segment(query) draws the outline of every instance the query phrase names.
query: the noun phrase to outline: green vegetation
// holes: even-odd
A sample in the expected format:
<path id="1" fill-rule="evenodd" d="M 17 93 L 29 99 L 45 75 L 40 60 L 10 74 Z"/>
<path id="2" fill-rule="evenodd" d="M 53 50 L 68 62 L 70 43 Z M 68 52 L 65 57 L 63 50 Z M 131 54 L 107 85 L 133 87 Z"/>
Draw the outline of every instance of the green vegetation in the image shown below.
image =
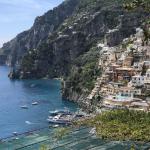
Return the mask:
<path id="1" fill-rule="evenodd" d="M 42 145 L 39 150 L 51 150 L 49 149 L 48 149 L 46 145 Z"/>
<path id="2" fill-rule="evenodd" d="M 102 113 L 93 118 L 80 122 L 77 123 L 77 125 L 86 125 L 97 128 L 96 129 L 97 135 L 104 139 L 121 140 L 128 140 L 139 141 L 150 142 L 150 112 L 148 113 L 147 113 L 140 111 L 118 110 L 114 110 L 112 111 L 107 111 Z"/>
<path id="3" fill-rule="evenodd" d="M 99 49 L 95 47 L 91 49 L 91 50 L 84 54 L 78 57 L 75 61 L 75 65 L 72 67 L 71 74 L 68 79 L 71 84 L 71 85 L 75 91 L 80 92 L 84 89 L 84 91 L 89 91 L 93 89 L 95 82 L 97 78 L 100 74 L 100 69 L 98 69 L 99 50 Z"/>
<path id="4" fill-rule="evenodd" d="M 24 71 L 28 71 L 33 69 L 34 67 L 34 63 L 37 58 L 37 52 L 33 50 L 29 51 L 23 58 L 22 63 L 22 67 Z"/>
<path id="5" fill-rule="evenodd" d="M 70 133 L 70 128 L 64 127 L 60 127 L 62 128 L 57 128 L 54 133 L 52 137 L 54 139 L 57 141 L 60 140 L 64 139 L 62 138 L 64 137 Z M 51 150 L 50 145 L 41 145 L 39 150 Z"/>
<path id="6" fill-rule="evenodd" d="M 150 12 L 150 0 L 125 0 L 124 7 L 125 8 L 129 10 L 138 9 L 140 9 L 141 7 L 141 9 L 146 11 L 149 12 Z"/>
<path id="7" fill-rule="evenodd" d="M 58 140 L 62 139 L 65 135 L 69 134 L 70 130 L 69 128 L 65 128 L 61 127 L 63 128 L 59 128 L 55 131 L 54 136 L 54 138 Z"/>

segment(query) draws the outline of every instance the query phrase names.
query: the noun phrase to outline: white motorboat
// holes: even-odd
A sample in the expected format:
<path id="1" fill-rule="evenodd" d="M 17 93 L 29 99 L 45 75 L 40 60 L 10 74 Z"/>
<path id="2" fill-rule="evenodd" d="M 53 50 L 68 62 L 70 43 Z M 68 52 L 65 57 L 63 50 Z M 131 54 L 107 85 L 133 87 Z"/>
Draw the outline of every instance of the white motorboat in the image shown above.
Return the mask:
<path id="1" fill-rule="evenodd" d="M 19 134 L 17 132 L 13 132 L 13 135 L 16 136 Z"/>
<path id="2" fill-rule="evenodd" d="M 55 128 L 58 128 L 60 126 L 56 124 L 57 125 L 52 126 Z"/>
<path id="3" fill-rule="evenodd" d="M 49 111 L 50 115 L 50 116 L 54 117 L 60 114 L 63 115 L 61 114 L 69 115 L 73 114 L 68 110 L 56 110 L 54 111 Z"/>
<path id="4" fill-rule="evenodd" d="M 92 134 L 96 134 L 96 128 L 92 128 L 89 133 Z"/>
<path id="5" fill-rule="evenodd" d="M 24 109 L 28 109 L 28 106 L 26 105 L 22 105 L 21 108 Z"/>
<path id="6" fill-rule="evenodd" d="M 38 102 L 33 102 L 32 105 L 38 105 Z"/>
<path id="7" fill-rule="evenodd" d="M 54 124 L 58 124 L 67 125 L 71 124 L 72 116 L 73 115 L 63 114 L 59 114 L 55 116 L 49 116 L 47 120 L 49 123 Z"/>

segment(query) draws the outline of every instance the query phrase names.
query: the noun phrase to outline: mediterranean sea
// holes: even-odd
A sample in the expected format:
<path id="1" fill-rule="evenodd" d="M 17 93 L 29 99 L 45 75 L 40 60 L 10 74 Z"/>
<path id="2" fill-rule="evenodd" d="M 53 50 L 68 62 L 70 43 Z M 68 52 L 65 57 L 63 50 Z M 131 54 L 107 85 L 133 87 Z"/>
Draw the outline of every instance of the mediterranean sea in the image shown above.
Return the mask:
<path id="1" fill-rule="evenodd" d="M 48 127 L 48 123 L 47 120 L 49 113 L 49 111 L 52 111 L 58 109 L 63 109 L 67 108 L 71 111 L 76 111 L 77 106 L 73 103 L 68 101 L 61 98 L 61 85 L 60 81 L 56 80 L 11 80 L 8 78 L 9 68 L 5 66 L 0 66 L 0 138 L 3 138 L 8 137 L 13 135 L 13 132 L 22 133 L 29 131 L 35 130 L 41 128 Z M 29 108 L 27 109 L 22 109 L 21 106 L 26 106 Z M 32 105 L 33 102 L 38 102 L 38 105 Z"/>

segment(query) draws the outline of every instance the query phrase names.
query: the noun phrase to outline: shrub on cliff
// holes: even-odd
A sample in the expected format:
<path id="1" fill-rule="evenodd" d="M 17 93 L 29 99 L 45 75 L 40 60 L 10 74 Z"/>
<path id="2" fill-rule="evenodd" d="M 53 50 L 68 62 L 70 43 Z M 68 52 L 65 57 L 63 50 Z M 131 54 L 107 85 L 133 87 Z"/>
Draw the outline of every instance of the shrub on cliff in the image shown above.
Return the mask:
<path id="1" fill-rule="evenodd" d="M 92 47 L 90 51 L 80 56 L 75 60 L 75 64 L 72 68 L 71 74 L 69 78 L 68 79 L 71 83 L 71 85 L 75 91 L 80 92 L 84 90 L 84 91 L 88 91 L 87 92 L 92 90 L 94 86 L 95 82 L 97 78 L 100 74 L 100 69 L 98 69 L 99 50 L 99 49 L 95 47 Z"/>

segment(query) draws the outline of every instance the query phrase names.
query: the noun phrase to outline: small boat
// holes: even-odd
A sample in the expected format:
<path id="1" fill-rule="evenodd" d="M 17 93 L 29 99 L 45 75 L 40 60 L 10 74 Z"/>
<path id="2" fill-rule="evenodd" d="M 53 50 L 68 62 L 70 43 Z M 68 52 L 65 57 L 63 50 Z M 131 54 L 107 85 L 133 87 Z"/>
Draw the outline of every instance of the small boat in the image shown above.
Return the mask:
<path id="1" fill-rule="evenodd" d="M 25 121 L 25 123 L 29 125 L 34 124 L 29 121 Z"/>
<path id="2" fill-rule="evenodd" d="M 38 102 L 33 102 L 32 105 L 38 105 Z"/>
<path id="3" fill-rule="evenodd" d="M 17 132 L 13 132 L 13 135 L 16 136 L 19 134 Z"/>
<path id="4" fill-rule="evenodd" d="M 96 128 L 92 128 L 89 133 L 92 134 L 96 134 Z"/>
<path id="5" fill-rule="evenodd" d="M 73 114 L 68 110 L 57 110 L 53 111 L 49 111 L 51 117 L 52 115 L 53 117 L 59 115 L 60 114 L 69 115 Z"/>
<path id="6" fill-rule="evenodd" d="M 73 121 L 75 121 L 81 119 L 85 117 L 85 115 L 81 113 L 82 114 L 78 113 L 71 113 L 70 111 L 66 110 L 57 110 L 55 111 L 50 111 L 50 115 L 48 117 L 47 121 L 51 124 L 67 125 L 71 125 Z"/>
<path id="7" fill-rule="evenodd" d="M 21 106 L 22 109 L 28 109 L 28 106 L 26 105 Z"/>
<path id="8" fill-rule="evenodd" d="M 63 125 L 70 125 L 73 118 L 73 115 L 71 114 L 60 114 L 53 116 L 49 116 L 47 120 L 50 124 Z"/>
<path id="9" fill-rule="evenodd" d="M 56 124 L 57 125 L 53 125 L 54 128 L 58 128 L 60 126 Z"/>

